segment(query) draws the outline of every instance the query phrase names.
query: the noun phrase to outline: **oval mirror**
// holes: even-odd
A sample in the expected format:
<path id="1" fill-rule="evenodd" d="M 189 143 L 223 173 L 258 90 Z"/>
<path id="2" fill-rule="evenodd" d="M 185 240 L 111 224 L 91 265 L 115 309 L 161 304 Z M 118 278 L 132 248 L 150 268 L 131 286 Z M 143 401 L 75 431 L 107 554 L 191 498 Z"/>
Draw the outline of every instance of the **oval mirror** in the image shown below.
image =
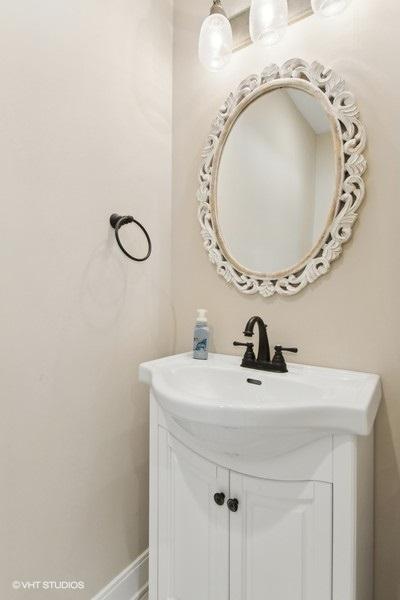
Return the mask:
<path id="1" fill-rule="evenodd" d="M 279 88 L 259 96 L 241 112 L 228 136 L 221 156 L 215 191 L 216 203 L 216 214 L 221 242 L 228 256 L 245 271 L 264 275 L 279 276 L 305 260 L 322 238 L 332 218 L 336 197 L 335 131 L 329 118 L 320 101 L 305 91 L 294 88 Z"/>
<path id="2" fill-rule="evenodd" d="M 235 95 L 231 94 L 215 120 L 203 156 L 199 194 L 199 215 L 205 246 L 220 275 L 246 293 L 260 293 L 265 296 L 296 293 L 328 271 L 331 262 L 339 256 L 342 244 L 348 240 L 364 193 L 362 177 L 366 164 L 364 157 L 365 133 L 358 117 L 358 109 L 351 93 L 345 91 L 344 82 L 336 74 L 316 63 L 310 65 L 295 58 L 280 69 L 274 65 L 266 69 L 261 77 L 253 76 L 243 82 Z"/>

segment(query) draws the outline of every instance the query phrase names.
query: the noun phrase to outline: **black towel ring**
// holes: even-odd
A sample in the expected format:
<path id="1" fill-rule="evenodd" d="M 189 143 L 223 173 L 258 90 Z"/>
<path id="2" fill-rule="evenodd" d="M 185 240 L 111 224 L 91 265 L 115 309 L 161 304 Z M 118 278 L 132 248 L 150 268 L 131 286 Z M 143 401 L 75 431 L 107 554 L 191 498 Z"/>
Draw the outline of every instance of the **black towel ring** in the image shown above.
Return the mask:
<path id="1" fill-rule="evenodd" d="M 137 262 L 141 262 L 145 261 L 150 257 L 152 250 L 152 244 L 149 236 L 146 230 L 142 224 L 136 220 L 131 216 L 121 216 L 117 214 L 112 214 L 110 218 L 110 222 L 111 226 L 115 229 L 115 234 L 116 240 L 120 248 L 124 254 L 132 260 Z M 146 255 L 142 258 L 137 258 L 131 255 L 126 251 L 121 242 L 119 236 L 119 229 L 124 225 L 125 225 L 130 223 L 134 223 L 141 229 L 145 236 L 147 240 L 148 244 L 148 251 Z"/>

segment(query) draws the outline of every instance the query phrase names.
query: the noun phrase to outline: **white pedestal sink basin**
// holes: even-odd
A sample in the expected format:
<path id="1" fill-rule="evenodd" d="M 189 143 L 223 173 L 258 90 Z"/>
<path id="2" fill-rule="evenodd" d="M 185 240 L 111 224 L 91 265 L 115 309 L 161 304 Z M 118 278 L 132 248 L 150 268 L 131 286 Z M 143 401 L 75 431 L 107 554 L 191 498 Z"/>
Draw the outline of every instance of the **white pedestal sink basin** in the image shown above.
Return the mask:
<path id="1" fill-rule="evenodd" d="M 240 358 L 215 354 L 210 356 L 208 361 L 196 361 L 187 353 L 142 364 L 140 368 L 140 380 L 150 385 L 155 398 L 168 415 L 174 419 L 178 425 L 204 445 L 211 449 L 229 453 L 261 453 L 265 456 L 285 452 L 326 434 L 343 433 L 365 436 L 370 435 L 381 399 L 380 379 L 377 375 L 294 364 L 289 364 L 289 373 L 283 374 L 266 372 L 242 368 Z"/>

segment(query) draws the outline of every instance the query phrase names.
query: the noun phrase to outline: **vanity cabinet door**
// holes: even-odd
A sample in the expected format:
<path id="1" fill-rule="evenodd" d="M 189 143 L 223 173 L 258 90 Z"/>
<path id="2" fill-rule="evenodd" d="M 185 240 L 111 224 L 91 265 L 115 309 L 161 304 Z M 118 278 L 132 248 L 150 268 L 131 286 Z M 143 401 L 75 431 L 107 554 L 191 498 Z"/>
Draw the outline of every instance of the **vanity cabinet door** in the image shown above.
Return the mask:
<path id="1" fill-rule="evenodd" d="M 316 482 L 285 482 L 264 480 L 231 472 L 231 497 L 239 500 L 238 511 L 230 514 L 230 600 L 332 600 L 332 484 Z"/>
<path id="2" fill-rule="evenodd" d="M 158 513 L 159 517 L 158 528 L 159 539 L 158 560 L 158 600 L 229 600 L 229 511 L 226 505 L 226 499 L 221 506 L 222 497 L 213 498 L 215 494 L 223 494 L 229 499 L 229 472 L 204 459 L 181 444 L 164 430 L 159 428 L 159 468 Z"/>

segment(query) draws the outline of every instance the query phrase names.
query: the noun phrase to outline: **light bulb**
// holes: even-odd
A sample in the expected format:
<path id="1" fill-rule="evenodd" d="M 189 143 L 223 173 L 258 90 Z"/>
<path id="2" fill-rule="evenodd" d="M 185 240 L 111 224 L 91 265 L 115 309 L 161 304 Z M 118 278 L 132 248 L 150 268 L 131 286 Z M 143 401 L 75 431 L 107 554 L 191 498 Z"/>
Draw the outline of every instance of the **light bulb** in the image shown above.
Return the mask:
<path id="1" fill-rule="evenodd" d="M 251 38 L 254 43 L 260 43 L 267 46 L 272 46 L 281 40 L 285 34 L 288 23 L 288 5 L 287 0 L 252 0 L 250 11 L 250 34 Z"/>
<path id="2" fill-rule="evenodd" d="M 314 13 L 320 16 L 325 17 L 330 17 L 338 15 L 342 12 L 348 7 L 352 0 L 312 0 L 312 6 Z"/>
<path id="3" fill-rule="evenodd" d="M 205 68 L 211 71 L 218 71 L 225 67 L 230 61 L 232 55 L 233 41 L 233 37 L 231 25 L 225 14 L 219 1 L 215 1 L 211 9 L 211 13 L 204 21 L 201 28 L 199 40 L 199 57 L 200 61 Z"/>

